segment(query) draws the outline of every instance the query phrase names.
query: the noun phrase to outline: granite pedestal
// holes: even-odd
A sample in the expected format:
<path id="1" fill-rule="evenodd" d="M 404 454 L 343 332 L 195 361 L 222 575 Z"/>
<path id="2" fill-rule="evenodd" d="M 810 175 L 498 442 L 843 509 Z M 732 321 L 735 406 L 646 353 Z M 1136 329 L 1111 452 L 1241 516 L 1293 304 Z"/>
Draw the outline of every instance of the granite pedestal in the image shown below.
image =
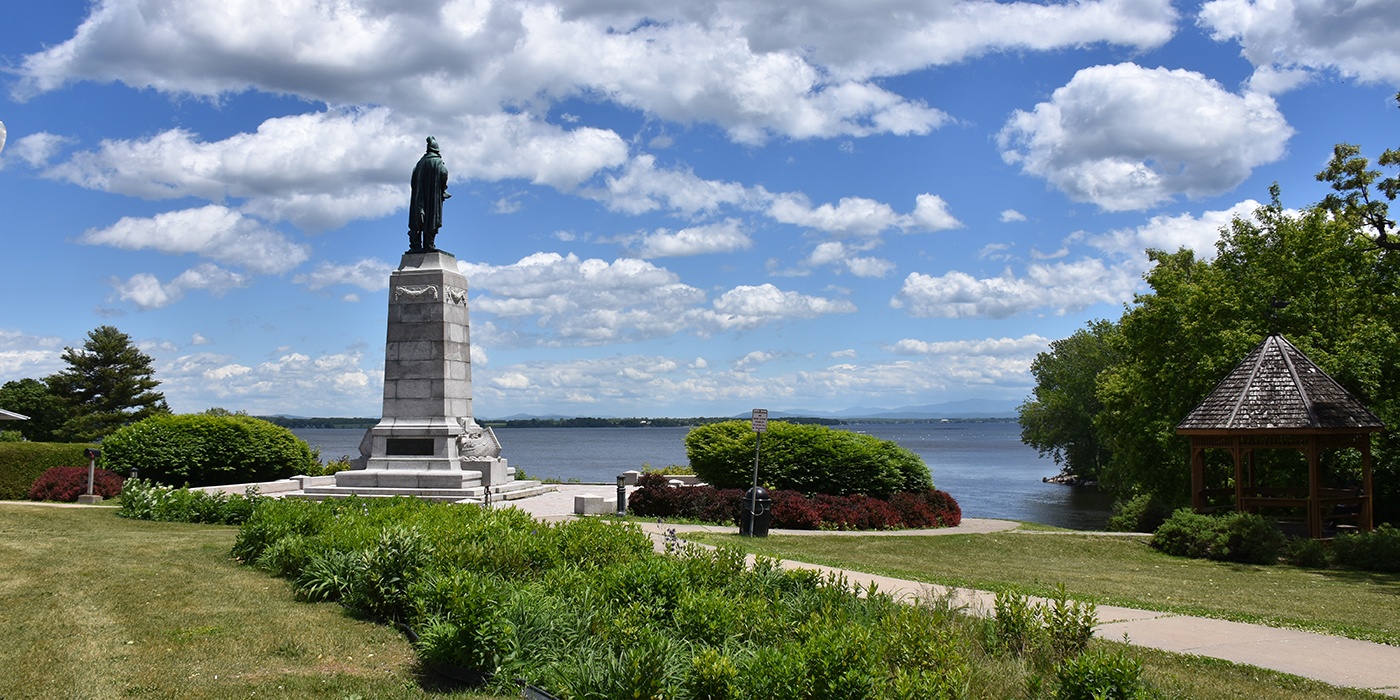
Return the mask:
<path id="1" fill-rule="evenodd" d="M 399 268 L 390 275 L 382 421 L 368 431 L 361 445 L 361 468 L 337 473 L 335 486 L 306 490 L 309 495 L 414 495 L 441 500 L 484 500 L 492 494 L 519 494 L 539 486 L 538 482 L 516 482 L 491 431 L 476 424 L 472 416 L 472 401 L 467 283 L 450 252 L 404 253 Z"/>

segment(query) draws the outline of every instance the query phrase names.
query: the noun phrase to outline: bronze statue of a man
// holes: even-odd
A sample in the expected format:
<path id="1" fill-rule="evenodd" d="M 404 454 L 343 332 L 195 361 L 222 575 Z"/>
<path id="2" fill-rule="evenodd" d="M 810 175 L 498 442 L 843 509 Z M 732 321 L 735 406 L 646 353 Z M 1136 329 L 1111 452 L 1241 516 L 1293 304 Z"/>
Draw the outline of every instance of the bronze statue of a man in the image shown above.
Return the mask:
<path id="1" fill-rule="evenodd" d="M 442 222 L 442 202 L 451 196 L 447 191 L 448 172 L 442 159 L 437 141 L 430 135 L 427 139 L 427 150 L 417 163 L 412 173 L 409 215 L 409 253 L 436 252 L 435 239 Z"/>

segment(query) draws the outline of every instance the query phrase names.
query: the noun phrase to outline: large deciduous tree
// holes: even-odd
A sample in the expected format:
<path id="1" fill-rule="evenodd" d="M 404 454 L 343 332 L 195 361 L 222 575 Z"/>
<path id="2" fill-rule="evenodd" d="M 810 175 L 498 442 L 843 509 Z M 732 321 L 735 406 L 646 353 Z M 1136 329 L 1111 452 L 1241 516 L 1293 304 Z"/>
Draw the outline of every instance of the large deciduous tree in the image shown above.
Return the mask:
<path id="1" fill-rule="evenodd" d="M 99 439 L 124 425 L 157 414 L 169 412 L 163 394 L 156 390 L 160 383 L 154 378 L 153 359 L 133 345 L 128 335 L 111 326 L 102 326 L 89 332 L 81 350 L 66 346 L 62 358 L 69 367 L 45 379 L 51 392 L 63 402 L 70 415 L 62 430 L 66 439 L 82 441 Z"/>
<path id="2" fill-rule="evenodd" d="M 1109 452 L 1093 421 L 1103 407 L 1097 396 L 1097 381 L 1102 372 L 1116 364 L 1117 353 L 1109 337 L 1116 332 L 1116 325 L 1106 320 L 1097 320 L 1067 338 L 1052 342 L 1048 351 L 1038 354 L 1030 368 L 1036 382 L 1033 396 L 1018 408 L 1022 441 L 1038 450 L 1041 456 L 1050 456 L 1065 474 L 1072 474 L 1086 480 L 1098 480 L 1109 461 Z"/>

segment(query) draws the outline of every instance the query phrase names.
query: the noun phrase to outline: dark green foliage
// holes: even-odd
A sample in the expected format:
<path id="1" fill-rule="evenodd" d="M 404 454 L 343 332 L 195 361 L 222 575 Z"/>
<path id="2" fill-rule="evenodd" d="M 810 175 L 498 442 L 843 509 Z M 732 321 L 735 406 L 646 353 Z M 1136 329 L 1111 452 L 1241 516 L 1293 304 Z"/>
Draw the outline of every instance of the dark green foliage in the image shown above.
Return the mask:
<path id="1" fill-rule="evenodd" d="M 35 481 L 27 495 L 29 500 L 42 501 L 76 502 L 80 496 L 87 493 L 89 477 L 89 467 L 55 467 L 47 470 Z M 104 498 L 113 498 L 122 492 L 122 477 L 104 469 L 92 469 L 93 493 Z"/>
<path id="2" fill-rule="evenodd" d="M 138 468 L 140 477 L 164 484 L 198 486 L 260 482 L 286 478 L 319 467 L 308 446 L 287 429 L 247 416 L 185 415 L 158 415 L 120 429 L 103 441 L 103 458 L 107 466 L 121 473 Z"/>
<path id="3" fill-rule="evenodd" d="M 60 399 L 54 395 L 43 381 L 31 377 L 7 382 L 0 389 L 0 408 L 26 416 L 28 420 L 16 422 L 11 426 L 31 442 L 52 442 L 60 440 L 61 429 L 69 416 Z"/>
<path id="4" fill-rule="evenodd" d="M 1188 509 L 1179 509 L 1158 528 L 1151 540 L 1151 546 L 1165 553 L 1180 556 L 1256 564 L 1276 564 L 1284 552 L 1285 538 L 1272 522 L 1256 514 L 1235 512 L 1217 516 L 1200 515 Z"/>
<path id="5" fill-rule="evenodd" d="M 1289 541 L 1285 549 L 1285 558 L 1287 562 L 1295 566 L 1309 568 L 1325 568 L 1329 566 L 1328 551 L 1321 542 L 1308 538 L 1300 538 Z"/>
<path id="6" fill-rule="evenodd" d="M 1132 700 L 1153 697 L 1142 678 L 1142 663 L 1128 657 L 1121 652 L 1109 652 L 1105 650 L 1096 650 L 1067 659 L 1056 668 L 1057 689 L 1053 696 L 1054 700 Z"/>
<path id="7" fill-rule="evenodd" d="M 1108 520 L 1107 529 L 1111 531 L 1124 532 L 1154 532 L 1170 514 L 1151 493 L 1136 494 L 1128 499 L 1115 502 L 1112 515 Z"/>
<path id="8" fill-rule="evenodd" d="M 923 491 L 934 487 L 928 468 L 916 454 L 892 442 L 861 434 L 818 426 L 775 421 L 770 423 L 763 437 L 759 468 L 760 482 L 777 489 L 791 489 L 807 494 L 862 494 L 885 497 L 900 491 Z M 752 482 L 756 435 L 747 421 L 727 421 L 693 428 L 686 436 L 686 447 L 690 465 L 699 477 L 715 487 L 748 489 Z"/>
<path id="9" fill-rule="evenodd" d="M 118 516 L 140 520 L 235 525 L 240 525 L 246 521 L 262 497 L 258 496 L 255 488 L 251 488 L 243 495 L 231 495 L 219 492 L 212 493 L 184 488 L 176 488 L 160 485 L 145 479 L 127 479 L 122 486 Z"/>
<path id="10" fill-rule="evenodd" d="M 67 411 L 67 419 L 60 432 L 69 440 L 98 440 L 123 426 L 151 416 L 169 412 L 163 394 L 155 390 L 160 384 L 154 379 L 153 360 L 134 345 L 128 335 L 111 326 L 102 326 L 89 332 L 82 349 L 66 347 L 61 357 L 69 367 L 44 379 L 50 392 L 57 397 Z"/>
<path id="11" fill-rule="evenodd" d="M 1032 397 L 1018 408 L 1022 441 L 1038 450 L 1041 456 L 1050 456 L 1065 474 L 1072 474 L 1087 480 L 1097 480 L 1111 456 L 1106 442 L 1093 422 L 1103 407 L 1097 396 L 1097 381 L 1100 374 L 1118 362 L 1117 351 L 1109 340 L 1118 328 L 1108 321 L 1097 320 L 1067 338 L 1052 342 L 1049 351 L 1038 354 L 1031 364 L 1031 372 L 1036 381 Z"/>
<path id="12" fill-rule="evenodd" d="M 33 484 L 47 469 L 64 466 L 83 465 L 87 462 L 83 450 L 98 446 L 90 444 L 16 442 L 0 442 L 0 500 L 24 500 Z M 106 467 L 104 459 L 99 461 L 99 468 Z"/>
<path id="13" fill-rule="evenodd" d="M 1371 571 L 1392 572 L 1400 571 L 1400 529 L 1387 525 L 1383 525 L 1368 533 L 1348 534 L 1336 537 L 1332 542 L 1332 551 L 1337 563 L 1347 567 Z"/>

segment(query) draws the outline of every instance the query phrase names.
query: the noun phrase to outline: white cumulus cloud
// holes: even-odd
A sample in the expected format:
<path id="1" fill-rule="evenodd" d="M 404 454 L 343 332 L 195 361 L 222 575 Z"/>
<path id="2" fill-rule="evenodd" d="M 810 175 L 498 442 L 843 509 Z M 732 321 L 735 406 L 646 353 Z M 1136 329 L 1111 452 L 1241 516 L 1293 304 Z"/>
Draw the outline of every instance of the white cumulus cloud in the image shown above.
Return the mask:
<path id="1" fill-rule="evenodd" d="M 676 257 L 715 253 L 724 253 L 747 249 L 753 247 L 753 241 L 744 230 L 740 222 L 733 218 L 721 222 L 682 229 L 674 232 L 662 229 L 641 238 L 637 253 L 640 258 Z"/>
<path id="2" fill-rule="evenodd" d="M 266 227 L 256 220 L 222 206 L 212 204 L 200 208 L 167 212 L 148 218 L 124 217 L 112 226 L 102 229 L 91 229 L 80 235 L 79 242 L 92 245 L 104 245 L 130 250 L 152 249 L 167 254 L 195 254 L 227 265 L 236 265 L 256 273 L 282 273 L 307 260 L 309 254 L 306 246 L 291 243 L 281 234 Z"/>
<path id="3" fill-rule="evenodd" d="M 1279 91 L 1297 83 L 1297 71 L 1324 71 L 1366 82 L 1400 83 L 1400 48 L 1395 39 L 1400 33 L 1400 6 L 1390 0 L 1268 0 L 1213 0 L 1202 5 L 1197 21 L 1218 41 L 1234 41 L 1240 43 L 1242 55 L 1258 69 L 1251 86 L 1276 86 Z"/>
<path id="4" fill-rule="evenodd" d="M 1041 177 L 1076 201 L 1091 202 L 1108 211 L 1143 209 L 1169 201 L 1179 195 L 1198 197 L 1220 194 L 1240 184 L 1255 167 L 1280 159 L 1292 132 L 1271 96 L 1252 92 L 1235 95 L 1201 74 L 1185 70 L 1149 69 L 1130 63 L 1083 68 L 1068 84 L 1055 90 L 1049 102 L 1040 103 L 1030 112 L 1017 110 L 998 135 L 1003 158 L 1028 174 Z"/>
<path id="5" fill-rule="evenodd" d="M 1129 265 L 1110 265 L 1099 259 L 1087 258 L 1080 261 L 1030 265 L 1024 276 L 1016 276 L 1009 271 L 998 277 L 978 278 L 960 271 L 953 271 L 937 276 L 914 272 L 907 276 L 899 292 L 890 302 L 893 307 L 906 309 L 913 316 L 955 318 L 983 316 L 993 318 L 1004 318 L 1037 310 L 1060 314 L 1079 310 L 1096 303 L 1118 304 L 1129 298 L 1141 279 L 1136 267 Z"/>
<path id="6" fill-rule="evenodd" d="M 246 276 L 226 270 L 210 263 L 205 263 L 182 273 L 168 282 L 162 282 L 154 275 L 147 273 L 139 273 L 125 280 L 113 279 L 112 284 L 117 299 L 134 303 L 143 310 L 162 308 L 180 300 L 188 290 L 204 290 L 215 296 L 221 296 L 231 289 L 247 286 L 250 282 Z"/>

